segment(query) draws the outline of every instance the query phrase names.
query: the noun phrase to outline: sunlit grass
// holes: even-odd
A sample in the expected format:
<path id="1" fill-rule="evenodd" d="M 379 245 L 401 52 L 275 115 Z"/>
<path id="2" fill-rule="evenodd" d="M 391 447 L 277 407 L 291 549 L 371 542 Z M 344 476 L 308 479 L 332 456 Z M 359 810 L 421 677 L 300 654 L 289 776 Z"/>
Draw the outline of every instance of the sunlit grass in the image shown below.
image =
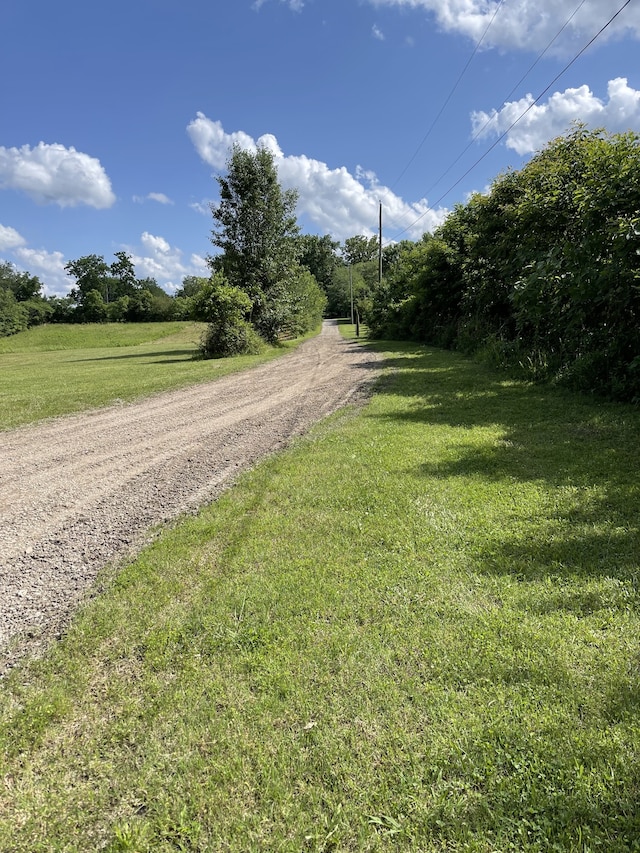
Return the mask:
<path id="1" fill-rule="evenodd" d="M 197 344 L 199 336 L 205 325 L 184 321 L 160 323 L 116 323 L 94 324 L 52 324 L 33 327 L 26 331 L 0 339 L 0 353 L 29 352 L 44 352 L 94 348 L 127 347 L 150 343 L 158 340 L 171 338 L 174 343 Z"/>
<path id="2" fill-rule="evenodd" d="M 38 327 L 8 338 L 0 339 L 0 430 L 43 419 L 119 402 L 127 402 L 162 391 L 219 378 L 229 373 L 247 368 L 280 355 L 298 342 L 288 342 L 279 347 L 266 347 L 261 355 L 204 361 L 195 358 L 204 323 L 169 323 L 69 325 Z"/>
<path id="3" fill-rule="evenodd" d="M 336 414 L 290 451 L 259 466 L 215 505 L 163 534 L 141 557 L 106 583 L 105 593 L 87 606 L 66 638 L 43 660 L 14 673 L 1 687 L 0 849 L 20 851 L 305 851 L 631 851 L 640 849 L 638 611 L 640 412 L 508 381 L 450 353 L 394 347 L 387 355 L 389 371 L 368 407 Z"/>

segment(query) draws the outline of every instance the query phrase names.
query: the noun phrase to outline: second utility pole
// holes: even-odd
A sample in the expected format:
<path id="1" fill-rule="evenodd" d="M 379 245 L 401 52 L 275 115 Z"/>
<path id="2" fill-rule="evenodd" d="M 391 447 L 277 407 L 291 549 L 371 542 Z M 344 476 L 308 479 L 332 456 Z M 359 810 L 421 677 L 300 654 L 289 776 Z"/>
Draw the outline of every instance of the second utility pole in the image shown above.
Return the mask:
<path id="1" fill-rule="evenodd" d="M 379 207 L 379 233 L 378 270 L 378 282 L 381 283 L 382 279 L 382 202 L 380 202 Z"/>

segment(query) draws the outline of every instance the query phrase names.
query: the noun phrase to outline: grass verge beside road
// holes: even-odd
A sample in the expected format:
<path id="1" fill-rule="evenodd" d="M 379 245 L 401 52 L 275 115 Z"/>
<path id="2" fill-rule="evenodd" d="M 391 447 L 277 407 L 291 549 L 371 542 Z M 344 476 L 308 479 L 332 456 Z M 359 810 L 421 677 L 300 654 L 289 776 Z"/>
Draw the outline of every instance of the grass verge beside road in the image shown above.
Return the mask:
<path id="1" fill-rule="evenodd" d="M 166 532 L 134 562 L 105 583 L 105 593 L 85 607 L 67 636 L 42 660 L 15 672 L 0 685 L 0 850 L 22 851 L 392 851 L 640 851 L 640 671 L 638 606 L 640 413 L 508 380 L 451 353 L 396 345 L 387 355 L 389 371 L 365 410 L 346 410 L 328 419 L 292 449 L 259 465 L 217 503 Z"/>
<path id="2" fill-rule="evenodd" d="M 220 378 L 229 373 L 239 371 L 276 357 L 299 342 L 287 342 L 278 347 L 265 347 L 263 354 L 230 359 L 194 360 L 204 324 L 181 322 L 170 323 L 59 325 L 38 327 L 0 340 L 0 430 L 52 417 L 121 402 L 127 402 L 155 393 Z"/>

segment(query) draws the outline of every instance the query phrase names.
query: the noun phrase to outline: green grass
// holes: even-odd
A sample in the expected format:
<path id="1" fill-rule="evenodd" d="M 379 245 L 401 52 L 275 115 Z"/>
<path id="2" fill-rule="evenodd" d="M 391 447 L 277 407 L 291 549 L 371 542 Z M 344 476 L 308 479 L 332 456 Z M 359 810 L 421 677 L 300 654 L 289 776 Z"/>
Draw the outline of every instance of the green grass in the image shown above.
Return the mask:
<path id="1" fill-rule="evenodd" d="M 11 337 L 0 339 L 0 430 L 39 420 L 123 401 L 130 401 L 158 392 L 214 379 L 280 355 L 297 342 L 289 342 L 277 348 L 269 347 L 261 355 L 215 360 L 194 360 L 204 324 L 180 322 L 171 323 L 60 325 L 37 327 Z"/>
<path id="2" fill-rule="evenodd" d="M 43 659 L 10 674 L 0 689 L 0 848 L 15 851 L 330 851 L 640 851 L 640 674 L 638 601 L 640 413 L 504 379 L 453 354 L 393 345 L 386 376 L 368 407 L 336 414 L 290 451 L 266 461 L 197 517 L 166 531 L 134 562 L 104 581 L 104 594 L 86 605 L 66 637 Z"/>

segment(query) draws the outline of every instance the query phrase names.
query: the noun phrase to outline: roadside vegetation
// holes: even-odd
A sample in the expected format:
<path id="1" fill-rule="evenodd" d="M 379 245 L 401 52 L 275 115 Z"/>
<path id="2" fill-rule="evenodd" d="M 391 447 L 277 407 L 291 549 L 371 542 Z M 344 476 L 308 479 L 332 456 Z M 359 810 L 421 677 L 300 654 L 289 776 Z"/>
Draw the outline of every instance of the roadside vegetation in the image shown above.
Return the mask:
<path id="1" fill-rule="evenodd" d="M 212 380 L 279 356 L 302 340 L 282 342 L 275 346 L 262 346 L 257 354 L 211 362 L 200 359 L 200 340 L 207 326 L 203 323 L 175 322 L 170 323 L 51 325 L 37 327 L 0 340 L 0 430 L 52 417 L 121 402 L 128 402 L 154 393 Z"/>
<path id="2" fill-rule="evenodd" d="M 640 415 L 637 409 L 514 380 L 448 351 L 388 342 L 385 348 L 388 370 L 367 407 L 339 412 L 286 452 L 256 467 L 217 503 L 166 531 L 130 565 L 103 577 L 100 596 L 87 603 L 66 636 L 42 658 L 14 670 L 0 686 L 0 849 L 20 851 L 334 851 L 606 851 L 639 851 L 640 682 L 638 635 Z"/>
<path id="3" fill-rule="evenodd" d="M 75 283 L 66 297 L 43 298 L 40 280 L 0 260 L 0 337 L 42 323 L 171 320 L 194 320 L 209 324 L 200 350 L 207 358 L 254 352 L 260 345 L 305 334 L 318 325 L 321 316 L 354 318 L 368 325 L 375 337 L 415 341 L 459 350 L 525 379 L 545 381 L 627 403 L 640 401 L 640 134 L 610 134 L 577 124 L 533 157 L 523 168 L 499 175 L 489 189 L 456 206 L 439 228 L 417 241 L 402 240 L 382 248 L 382 277 L 379 281 L 378 243 L 371 235 L 353 235 L 341 244 L 328 236 L 301 234 L 295 216 L 296 191 L 281 188 L 272 152 L 261 147 L 253 153 L 234 146 L 225 173 L 217 178 L 220 199 L 211 205 L 213 222 L 209 277 L 187 276 L 172 297 L 150 279 L 137 279 L 131 256 L 119 251 L 110 265 L 100 256 L 88 255 L 65 264 Z"/>
<path id="4" fill-rule="evenodd" d="M 324 316 L 352 316 L 368 325 L 386 356 L 387 372 L 366 409 L 347 409 L 321 424 L 292 449 L 260 465 L 214 505 L 164 531 L 132 564 L 108 570 L 66 635 L 42 659 L 19 666 L 0 685 L 0 848 L 25 853 L 41 851 L 374 851 L 580 853 L 640 851 L 640 659 L 639 655 L 640 511 L 640 137 L 575 129 L 456 209 L 434 234 L 383 249 L 383 280 L 379 283 L 376 239 L 357 234 L 340 245 L 326 236 L 300 235 L 293 214 L 296 194 L 281 191 L 270 152 L 233 149 L 215 206 L 209 278 L 187 278 L 173 298 L 136 279 L 129 255 L 88 256 L 66 264 L 77 284 L 65 299 L 46 300 L 36 279 L 0 262 L 0 336 L 0 428 L 210 379 L 282 353 L 282 341 L 309 333 Z M 141 324 L 159 319 L 190 321 L 182 325 Z"/>
<path id="5" fill-rule="evenodd" d="M 522 168 L 499 176 L 486 194 L 475 194 L 465 205 L 458 205 L 438 230 L 417 243 L 405 242 L 389 248 L 385 282 L 371 294 L 366 319 L 376 336 L 411 339 L 456 349 L 530 379 L 547 381 L 623 401 L 640 401 L 640 134 L 609 134 L 577 126 L 568 134 L 553 141 Z"/>

